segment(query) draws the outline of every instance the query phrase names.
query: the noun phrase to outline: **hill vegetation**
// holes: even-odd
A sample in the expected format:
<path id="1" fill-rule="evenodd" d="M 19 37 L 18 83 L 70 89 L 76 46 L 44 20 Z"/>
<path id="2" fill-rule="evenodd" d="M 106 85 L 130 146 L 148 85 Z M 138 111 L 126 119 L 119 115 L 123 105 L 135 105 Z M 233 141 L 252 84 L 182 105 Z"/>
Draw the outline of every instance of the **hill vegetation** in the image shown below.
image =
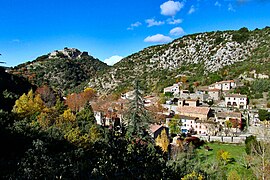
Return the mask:
<path id="1" fill-rule="evenodd" d="M 270 56 L 269 48 L 270 44 L 270 27 L 259 30 L 259 29 L 251 31 L 246 28 L 242 28 L 237 31 L 220 31 L 210 32 L 188 35 L 175 40 L 168 44 L 153 46 L 131 55 L 123 59 L 112 67 L 107 69 L 106 73 L 100 74 L 94 79 L 90 79 L 89 85 L 103 92 L 115 92 L 119 94 L 129 90 L 134 79 L 140 79 L 145 85 L 145 89 L 146 93 L 153 92 L 161 92 L 163 88 L 180 80 L 182 76 L 186 76 L 191 87 L 195 81 L 202 85 L 208 85 L 216 81 L 221 80 L 238 78 L 242 74 L 249 74 L 250 71 L 254 70 L 259 73 L 270 75 Z"/>
<path id="2" fill-rule="evenodd" d="M 163 88 L 181 80 L 183 76 L 187 82 L 187 86 L 191 91 L 199 85 L 208 85 L 217 81 L 230 79 L 234 79 L 242 77 L 242 83 L 246 86 L 238 91 L 242 93 L 252 88 L 253 83 L 245 80 L 250 77 L 254 78 L 255 73 L 270 76 L 270 54 L 269 50 L 270 42 L 270 28 L 266 27 L 263 29 L 256 29 L 251 31 L 246 28 L 242 28 L 236 31 L 222 31 L 208 32 L 189 35 L 179 38 L 168 44 L 153 46 L 146 48 L 123 59 L 111 67 L 89 55 L 74 48 L 67 48 L 38 57 L 36 60 L 19 65 L 11 69 L 10 73 L 24 77 L 37 86 L 48 85 L 54 89 L 60 91 L 64 94 L 70 92 L 78 92 L 89 86 L 97 90 L 102 94 L 114 93 L 116 97 L 122 93 L 130 90 L 135 79 L 139 80 L 145 85 L 143 89 L 146 94 L 154 92 L 158 93 L 162 92 Z M 260 92 L 256 97 L 262 97 L 262 92 Z M 270 84 L 268 79 L 266 83 Z M 251 95 L 246 92 L 245 94 Z"/>
<path id="3" fill-rule="evenodd" d="M 32 83 L 38 86 L 47 85 L 51 87 L 56 90 L 63 91 L 64 94 L 68 91 L 79 91 L 83 89 L 87 81 L 92 78 L 96 76 L 97 72 L 103 71 L 109 67 L 106 64 L 90 56 L 85 52 L 80 52 L 79 50 L 72 48 L 73 49 L 66 48 L 60 51 L 55 51 L 51 53 L 39 57 L 34 61 L 21 64 L 11 69 L 10 73 L 24 77 L 28 79 Z"/>

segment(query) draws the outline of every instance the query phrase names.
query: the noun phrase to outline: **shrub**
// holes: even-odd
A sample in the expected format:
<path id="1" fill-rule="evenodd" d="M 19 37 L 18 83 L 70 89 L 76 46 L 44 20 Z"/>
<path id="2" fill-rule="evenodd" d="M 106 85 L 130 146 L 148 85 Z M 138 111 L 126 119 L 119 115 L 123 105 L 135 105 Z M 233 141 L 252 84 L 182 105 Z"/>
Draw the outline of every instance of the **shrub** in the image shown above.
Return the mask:
<path id="1" fill-rule="evenodd" d="M 253 144 L 257 142 L 256 137 L 257 136 L 255 136 L 251 135 L 253 136 L 248 136 L 245 141 L 245 150 L 247 154 L 251 154 L 251 150 L 253 149 L 251 149 Z"/>

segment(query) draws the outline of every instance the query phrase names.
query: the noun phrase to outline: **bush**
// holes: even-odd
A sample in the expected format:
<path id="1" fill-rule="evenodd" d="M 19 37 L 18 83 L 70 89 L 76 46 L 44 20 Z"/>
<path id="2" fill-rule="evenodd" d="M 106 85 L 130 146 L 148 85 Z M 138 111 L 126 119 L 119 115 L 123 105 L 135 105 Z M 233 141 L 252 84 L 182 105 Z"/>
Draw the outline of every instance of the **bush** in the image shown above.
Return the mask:
<path id="1" fill-rule="evenodd" d="M 259 109 L 258 115 L 259 113 L 259 119 L 262 121 L 266 120 L 270 120 L 270 112 L 268 112 L 268 111 L 263 109 Z"/>
<path id="2" fill-rule="evenodd" d="M 173 97 L 173 93 L 169 92 L 165 92 L 165 97 Z"/>
<path id="3" fill-rule="evenodd" d="M 245 150 L 247 154 L 251 154 L 251 149 L 253 144 L 256 143 L 257 143 L 256 136 L 255 136 L 251 135 L 253 136 L 248 136 L 245 141 Z"/>
<path id="4" fill-rule="evenodd" d="M 249 36 L 249 30 L 246 28 L 244 27 L 238 30 L 238 31 L 233 34 L 232 39 L 234 41 L 239 42 L 237 43 L 242 43 L 248 40 Z"/>

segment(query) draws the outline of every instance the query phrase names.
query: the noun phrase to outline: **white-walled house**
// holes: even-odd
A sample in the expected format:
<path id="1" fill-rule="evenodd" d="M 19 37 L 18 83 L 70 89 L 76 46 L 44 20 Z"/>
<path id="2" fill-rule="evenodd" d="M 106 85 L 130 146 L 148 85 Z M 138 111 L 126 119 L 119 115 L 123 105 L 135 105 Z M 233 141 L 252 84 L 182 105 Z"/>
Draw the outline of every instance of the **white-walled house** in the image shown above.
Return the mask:
<path id="1" fill-rule="evenodd" d="M 236 87 L 236 84 L 234 80 L 226 80 L 228 81 L 223 81 L 217 82 L 213 84 L 212 83 L 209 87 L 209 89 L 218 89 L 224 91 L 226 91 Z"/>
<path id="2" fill-rule="evenodd" d="M 164 94 L 167 92 L 173 93 L 174 95 L 178 95 L 180 91 L 180 87 L 181 83 L 175 83 L 177 84 L 173 84 L 173 86 L 171 86 L 164 88 Z"/>
<path id="3" fill-rule="evenodd" d="M 225 103 L 226 107 L 234 107 L 240 109 L 247 109 L 248 100 L 246 95 L 236 94 L 227 94 L 225 97 Z"/>
<path id="4" fill-rule="evenodd" d="M 197 134 L 207 134 L 208 132 L 208 128 L 206 123 L 202 123 L 204 122 L 197 120 L 199 119 L 195 117 L 185 116 L 180 116 L 181 124 L 182 124 L 181 128 L 181 132 L 183 133 L 187 133 L 191 131 L 197 132 L 195 133 Z"/>

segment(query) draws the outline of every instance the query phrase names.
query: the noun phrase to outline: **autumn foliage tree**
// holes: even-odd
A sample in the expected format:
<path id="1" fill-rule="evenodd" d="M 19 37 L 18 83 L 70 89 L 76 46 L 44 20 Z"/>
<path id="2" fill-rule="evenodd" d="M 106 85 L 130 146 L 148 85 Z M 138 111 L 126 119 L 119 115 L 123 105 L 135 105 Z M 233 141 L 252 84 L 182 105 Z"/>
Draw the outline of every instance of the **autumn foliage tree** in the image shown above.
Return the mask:
<path id="1" fill-rule="evenodd" d="M 162 113 L 166 110 L 165 109 L 160 103 L 157 103 L 152 105 L 148 107 L 147 108 L 147 109 L 150 113 L 151 115 L 157 123 L 161 122 L 165 119 L 165 115 Z"/>
<path id="2" fill-rule="evenodd" d="M 43 102 L 40 96 L 41 95 L 34 95 L 33 91 L 31 89 L 26 96 L 25 92 L 18 100 L 17 99 L 13 108 L 13 112 L 17 113 L 19 116 L 24 117 L 33 115 L 37 113 L 40 113 L 44 108 L 45 107 Z"/>
<path id="3" fill-rule="evenodd" d="M 43 86 L 38 88 L 37 87 L 36 93 L 39 94 L 40 94 L 40 96 L 43 101 L 47 107 L 51 107 L 55 105 L 56 101 L 56 97 L 53 90 L 49 87 L 47 86 Z"/>
<path id="4" fill-rule="evenodd" d="M 164 153 L 168 152 L 168 147 L 170 142 L 169 140 L 165 129 L 164 128 L 159 136 L 158 134 L 158 136 L 155 141 L 156 141 L 156 145 L 160 146 L 162 150 Z"/>
<path id="5" fill-rule="evenodd" d="M 67 105 L 72 111 L 77 112 L 81 109 L 96 96 L 96 91 L 91 88 L 84 89 L 86 90 L 82 92 L 77 94 L 78 93 L 74 93 L 67 96 L 66 103 Z"/>
<path id="6" fill-rule="evenodd" d="M 72 110 L 72 111 L 77 112 L 84 106 L 85 101 L 81 95 L 81 94 L 74 93 L 69 95 L 68 94 L 66 101 L 67 106 Z"/>

